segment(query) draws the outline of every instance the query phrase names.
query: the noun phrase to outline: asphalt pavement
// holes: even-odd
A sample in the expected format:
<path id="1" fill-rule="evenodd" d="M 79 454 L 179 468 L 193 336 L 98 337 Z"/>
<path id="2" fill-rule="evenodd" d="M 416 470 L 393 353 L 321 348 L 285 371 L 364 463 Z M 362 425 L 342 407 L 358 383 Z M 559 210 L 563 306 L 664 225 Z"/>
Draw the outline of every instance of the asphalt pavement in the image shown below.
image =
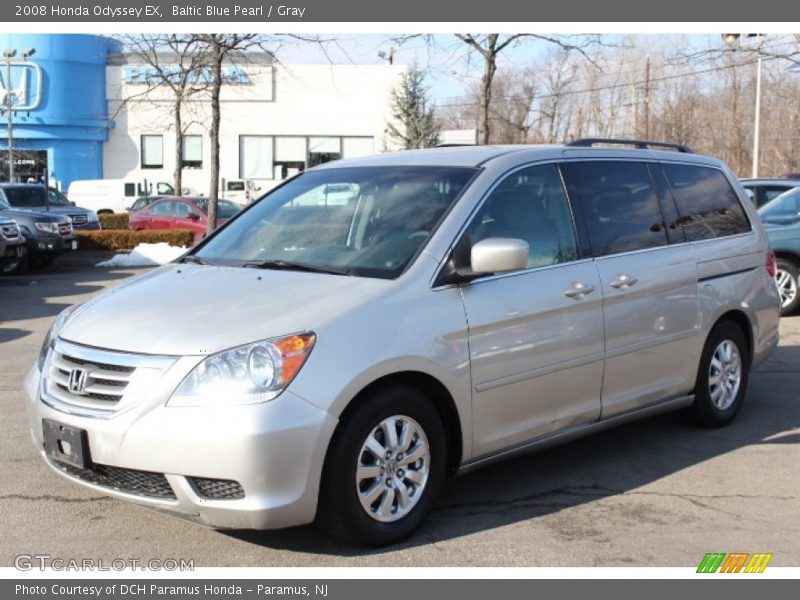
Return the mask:
<path id="1" fill-rule="evenodd" d="M 677 415 L 663 415 L 627 425 L 541 452 L 490 466 L 451 481 L 432 517 L 419 533 L 401 545 L 377 550 L 346 547 L 333 542 L 311 526 L 271 532 L 219 532 L 98 494 L 60 478 L 43 464 L 33 444 L 24 412 L 21 384 L 25 372 L 35 360 L 47 328 L 61 309 L 86 299 L 145 270 L 107 270 L 57 263 L 48 271 L 0 280 L 0 566 L 12 566 L 18 554 L 43 554 L 65 559 L 192 559 L 196 566 L 696 566 L 707 552 L 773 552 L 772 566 L 800 566 L 800 316 L 784 318 L 781 325 L 782 342 L 777 352 L 752 375 L 746 401 L 736 421 L 727 428 L 710 431 L 687 426 Z"/>

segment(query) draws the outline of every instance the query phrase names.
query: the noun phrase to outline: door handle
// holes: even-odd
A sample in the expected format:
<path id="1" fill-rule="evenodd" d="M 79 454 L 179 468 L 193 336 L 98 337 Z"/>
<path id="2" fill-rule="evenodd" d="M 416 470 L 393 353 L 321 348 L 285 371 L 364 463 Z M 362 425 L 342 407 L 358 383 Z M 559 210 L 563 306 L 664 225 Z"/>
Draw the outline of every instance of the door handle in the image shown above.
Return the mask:
<path id="1" fill-rule="evenodd" d="M 591 285 L 587 285 L 580 282 L 574 282 L 572 286 L 563 292 L 565 296 L 578 299 L 593 292 L 595 288 Z"/>
<path id="2" fill-rule="evenodd" d="M 611 281 L 610 286 L 616 289 L 625 289 L 634 285 L 637 283 L 638 279 L 634 277 L 628 276 L 627 274 L 621 273 L 616 276 L 614 280 Z"/>

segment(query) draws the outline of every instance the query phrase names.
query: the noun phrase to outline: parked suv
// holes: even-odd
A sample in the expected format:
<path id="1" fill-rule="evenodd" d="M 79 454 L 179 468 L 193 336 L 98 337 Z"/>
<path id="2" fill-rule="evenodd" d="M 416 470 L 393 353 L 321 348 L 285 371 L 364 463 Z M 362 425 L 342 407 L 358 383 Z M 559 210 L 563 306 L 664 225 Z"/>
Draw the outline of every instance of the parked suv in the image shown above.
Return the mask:
<path id="1" fill-rule="evenodd" d="M 16 271 L 20 263 L 24 262 L 26 254 L 25 239 L 15 221 L 9 219 L 5 217 L 0 212 L 0 273 L 12 273 Z"/>
<path id="2" fill-rule="evenodd" d="M 7 267 L 6 273 L 20 273 L 26 270 L 29 264 L 35 267 L 46 266 L 56 259 L 61 253 L 78 249 L 78 241 L 69 217 L 51 212 L 46 212 L 35 210 L 13 208 L 0 197 L 0 219 L 10 219 L 16 222 L 25 240 L 27 252 L 11 266 Z"/>
<path id="3" fill-rule="evenodd" d="M 74 206 L 63 194 L 53 187 L 46 188 L 39 184 L 0 184 L 0 198 L 14 208 L 27 209 L 49 212 L 60 215 L 65 215 L 70 218 L 74 229 L 89 230 L 95 230 L 100 229 L 99 221 L 96 213 L 91 210 Z"/>
<path id="4" fill-rule="evenodd" d="M 594 139 L 563 146 L 449 147 L 339 161 L 308 170 L 246 208 L 177 261 L 64 311 L 53 325 L 25 381 L 30 426 L 43 458 L 58 474 L 98 491 L 222 528 L 278 528 L 316 521 L 338 537 L 372 545 L 396 542 L 419 528 L 432 508 L 447 476 L 641 417 L 680 408 L 699 425 L 718 428 L 731 422 L 742 407 L 751 367 L 767 358 L 777 345 L 780 300 L 774 280 L 775 261 L 753 205 L 723 162 L 676 147 L 679 152 L 654 150 L 652 142 L 636 142 L 637 148 L 593 147 Z M 346 202 L 326 203 L 321 190 L 333 185 L 354 192 Z"/>

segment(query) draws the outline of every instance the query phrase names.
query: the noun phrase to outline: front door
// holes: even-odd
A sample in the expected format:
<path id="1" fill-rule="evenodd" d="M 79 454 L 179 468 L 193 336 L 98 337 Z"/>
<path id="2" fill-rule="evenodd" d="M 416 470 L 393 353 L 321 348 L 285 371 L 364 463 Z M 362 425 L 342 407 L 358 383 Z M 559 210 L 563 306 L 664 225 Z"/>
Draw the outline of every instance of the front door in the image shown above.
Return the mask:
<path id="1" fill-rule="evenodd" d="M 603 369 L 603 329 L 601 285 L 594 262 L 579 256 L 573 219 L 557 167 L 551 163 L 524 168 L 501 181 L 487 199 L 465 233 L 467 245 L 492 237 L 524 239 L 530 246 L 528 268 L 520 271 L 483 277 L 461 286 L 468 320 L 473 392 L 474 456 L 485 455 L 567 427 L 597 420 L 600 414 L 600 397 Z"/>

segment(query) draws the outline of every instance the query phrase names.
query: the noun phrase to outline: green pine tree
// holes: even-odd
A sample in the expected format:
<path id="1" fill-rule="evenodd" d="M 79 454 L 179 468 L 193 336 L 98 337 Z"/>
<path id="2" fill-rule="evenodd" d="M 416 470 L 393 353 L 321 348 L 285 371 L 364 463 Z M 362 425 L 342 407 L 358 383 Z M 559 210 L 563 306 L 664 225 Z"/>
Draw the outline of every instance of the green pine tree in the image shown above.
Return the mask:
<path id="1" fill-rule="evenodd" d="M 429 107 L 428 89 L 425 85 L 425 75 L 415 63 L 403 76 L 398 87 L 391 91 L 391 108 L 394 121 L 387 126 L 387 132 L 390 139 L 402 149 L 417 149 L 431 147 L 438 144 L 440 127 L 435 120 L 433 108 Z"/>

